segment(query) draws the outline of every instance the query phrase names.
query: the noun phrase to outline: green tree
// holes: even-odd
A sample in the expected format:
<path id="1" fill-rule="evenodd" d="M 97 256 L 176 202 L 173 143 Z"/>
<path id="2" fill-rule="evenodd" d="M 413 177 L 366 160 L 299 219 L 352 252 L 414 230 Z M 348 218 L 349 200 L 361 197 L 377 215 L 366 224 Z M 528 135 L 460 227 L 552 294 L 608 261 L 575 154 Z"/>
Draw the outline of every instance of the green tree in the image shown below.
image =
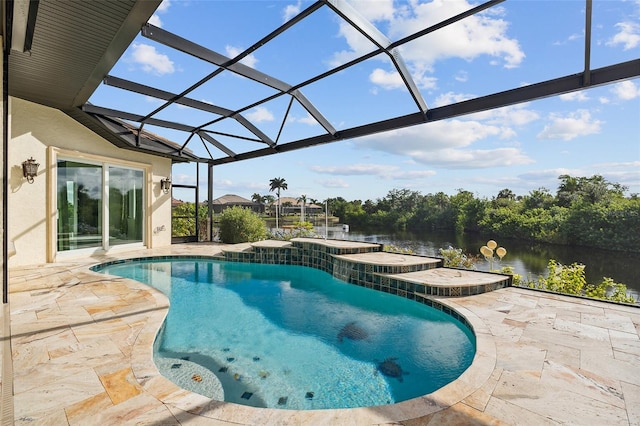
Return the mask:
<path id="1" fill-rule="evenodd" d="M 554 202 L 554 197 L 547 188 L 542 187 L 535 190 L 530 191 L 528 195 L 523 198 L 523 207 L 526 209 L 541 208 L 546 209 L 552 206 Z"/>
<path id="2" fill-rule="evenodd" d="M 264 239 L 267 234 L 266 227 L 264 222 L 259 215 L 249 209 L 239 206 L 234 206 L 225 209 L 219 216 L 219 225 L 220 229 L 219 234 L 220 240 L 224 243 L 231 243 L 229 244 L 258 241 Z"/>
<path id="3" fill-rule="evenodd" d="M 594 175 L 590 178 L 584 177 L 572 177 L 568 175 L 562 175 L 558 178 L 562 181 L 559 185 L 557 194 L 558 204 L 567 207 L 574 202 L 582 200 L 592 204 L 600 202 L 609 202 L 615 199 L 624 197 L 624 193 L 628 188 L 617 183 L 609 182 L 600 175 Z"/>
<path id="4" fill-rule="evenodd" d="M 499 191 L 494 201 L 494 205 L 501 207 L 511 206 L 515 202 L 516 198 L 515 194 L 511 189 L 506 188 Z"/>
<path id="5" fill-rule="evenodd" d="M 458 189 L 458 193 L 451 197 L 452 211 L 454 227 L 455 231 L 460 234 L 466 231 L 478 232 L 480 229 L 479 224 L 482 218 L 484 217 L 488 202 L 485 200 L 475 198 L 470 191 L 462 189 Z"/>
<path id="6" fill-rule="evenodd" d="M 343 216 L 340 217 L 342 222 L 347 223 L 353 225 L 367 225 L 367 214 L 363 208 L 362 204 L 360 200 L 353 200 L 355 201 L 348 202 L 344 204 L 343 212 Z"/>
<path id="7" fill-rule="evenodd" d="M 453 211 L 453 205 L 449 196 L 442 192 L 438 192 L 438 193 L 425 196 L 416 214 L 416 217 L 423 222 L 422 229 L 454 229 L 455 227 L 456 216 Z"/>
<path id="8" fill-rule="evenodd" d="M 173 207 L 172 208 L 172 236 L 175 237 L 194 236 L 196 227 L 195 203 L 191 202 L 184 202 Z M 198 240 L 208 240 L 207 231 L 207 209 L 202 207 L 198 209 L 198 222 L 200 235 Z"/>

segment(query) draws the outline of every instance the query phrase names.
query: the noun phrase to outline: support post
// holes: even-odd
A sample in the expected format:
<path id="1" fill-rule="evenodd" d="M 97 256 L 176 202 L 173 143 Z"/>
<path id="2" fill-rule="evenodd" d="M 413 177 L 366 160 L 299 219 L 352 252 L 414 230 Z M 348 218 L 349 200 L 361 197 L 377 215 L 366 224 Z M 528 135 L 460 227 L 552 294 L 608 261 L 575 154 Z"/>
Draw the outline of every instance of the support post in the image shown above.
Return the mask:
<path id="1" fill-rule="evenodd" d="M 213 165 L 210 161 L 208 164 L 208 211 L 209 241 L 213 242 L 214 238 L 214 233 L 213 210 Z"/>

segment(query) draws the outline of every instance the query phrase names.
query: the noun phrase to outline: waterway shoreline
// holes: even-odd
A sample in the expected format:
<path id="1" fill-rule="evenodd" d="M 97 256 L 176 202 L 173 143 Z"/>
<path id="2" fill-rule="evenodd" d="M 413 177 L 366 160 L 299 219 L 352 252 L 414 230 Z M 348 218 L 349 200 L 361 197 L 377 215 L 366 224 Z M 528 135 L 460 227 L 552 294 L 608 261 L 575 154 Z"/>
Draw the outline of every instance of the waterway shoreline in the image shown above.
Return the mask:
<path id="1" fill-rule="evenodd" d="M 575 247 L 516 240 L 496 239 L 497 243 L 507 249 L 507 254 L 502 261 L 494 261 L 494 267 L 511 266 L 515 273 L 522 275 L 526 280 L 535 280 L 540 276 L 546 276 L 549 258 L 565 265 L 576 263 L 584 264 L 587 283 L 600 283 L 604 277 L 612 278 L 615 282 L 625 284 L 630 292 L 636 299 L 640 298 L 640 253 L 632 253 L 604 250 L 582 247 Z M 328 227 L 328 233 L 322 225 L 315 228 L 318 235 L 325 235 L 329 238 L 380 243 L 395 246 L 401 249 L 406 249 L 416 254 L 430 256 L 439 256 L 439 248 L 461 248 L 464 252 L 477 256 L 476 269 L 486 271 L 490 270 L 490 264 L 482 256 L 478 250 L 491 238 L 484 239 L 484 236 L 472 234 L 458 235 L 451 231 L 435 231 L 422 233 L 402 232 L 390 233 L 382 231 L 358 230 L 350 227 L 349 232 L 344 232 L 342 224 Z"/>

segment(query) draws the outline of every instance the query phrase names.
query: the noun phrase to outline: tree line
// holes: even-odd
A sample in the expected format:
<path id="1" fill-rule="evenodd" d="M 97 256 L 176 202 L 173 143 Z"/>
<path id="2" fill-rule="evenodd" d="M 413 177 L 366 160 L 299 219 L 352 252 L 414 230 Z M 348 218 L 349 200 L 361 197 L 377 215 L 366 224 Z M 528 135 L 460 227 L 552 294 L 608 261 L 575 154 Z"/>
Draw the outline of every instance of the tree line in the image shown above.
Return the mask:
<path id="1" fill-rule="evenodd" d="M 459 189 L 456 194 L 450 196 L 442 192 L 424 194 L 408 189 L 392 189 L 385 197 L 375 200 L 358 200 L 348 201 L 341 197 L 328 199 L 331 212 L 343 222 L 364 229 L 382 229 L 402 231 L 451 230 L 460 233 L 480 233 L 494 237 L 518 239 L 556 244 L 573 245 L 632 252 L 640 252 L 640 198 L 637 194 L 625 195 L 629 188 L 616 183 L 610 182 L 599 175 L 588 177 L 575 177 L 561 174 L 556 194 L 543 187 L 518 197 L 511 189 L 503 189 L 491 198 L 474 196 L 470 191 Z"/>

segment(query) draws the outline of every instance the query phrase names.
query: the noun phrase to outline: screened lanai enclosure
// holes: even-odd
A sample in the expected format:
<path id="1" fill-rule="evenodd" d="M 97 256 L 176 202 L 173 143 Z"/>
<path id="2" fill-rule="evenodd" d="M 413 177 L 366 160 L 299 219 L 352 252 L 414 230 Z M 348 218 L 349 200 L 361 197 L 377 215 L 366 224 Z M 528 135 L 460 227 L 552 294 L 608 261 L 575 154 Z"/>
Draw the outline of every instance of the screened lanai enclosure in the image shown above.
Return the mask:
<path id="1" fill-rule="evenodd" d="M 236 16 L 230 17 L 220 5 L 220 13 L 204 17 L 178 32 L 150 18 L 162 6 L 160 1 L 5 1 L 8 39 L 11 49 L 7 59 L 8 95 L 59 110 L 118 148 L 169 158 L 173 163 L 194 162 L 208 168 L 208 194 L 196 194 L 196 199 L 208 201 L 209 222 L 212 212 L 213 167 L 330 143 L 336 143 L 401 128 L 421 125 L 640 77 L 640 60 L 632 50 L 622 52 L 613 63 L 606 63 L 598 53 L 601 44 L 593 41 L 594 22 L 609 2 L 518 2 L 511 0 L 495 0 L 479 3 L 450 3 L 437 18 L 414 25 L 400 33 L 361 13 L 366 4 L 341 0 L 326 0 L 298 3 L 299 10 L 279 22 L 251 15 L 251 2 L 241 2 Z M 563 61 L 539 61 L 521 64 L 522 73 L 507 77 L 512 59 L 505 53 L 502 66 L 490 68 L 488 72 L 506 75 L 476 94 L 436 100 L 426 81 L 429 75 L 413 61 L 412 52 L 432 50 L 445 58 L 447 53 L 438 50 L 454 29 L 499 15 L 510 7 L 527 8 L 548 20 L 533 19 L 511 23 L 541 37 L 546 25 L 560 26 L 581 20 L 583 43 L 576 43 Z M 108 164 L 79 163 L 62 158 L 57 182 L 60 211 L 58 222 L 60 251 L 88 244 L 114 245 L 143 239 L 140 170 L 123 168 Z M 134 79 L 127 72 L 126 51 L 143 45 L 154 52 L 169 51 L 189 67 L 189 78 L 163 80 L 143 74 Z M 383 76 L 391 79 L 397 90 L 389 102 L 371 103 L 355 90 L 344 89 L 347 76 L 367 78 L 366 67 L 371 64 L 384 64 Z M 329 63 L 324 41 L 331 36 L 326 23 L 337 26 L 359 49 L 346 51 Z M 225 49 L 226 40 L 237 39 L 246 26 L 261 28 L 262 37 L 245 41 L 246 49 Z M 219 20 L 236 20 L 238 35 L 216 31 Z M 278 66 L 263 67 L 253 59 L 257 55 L 279 58 Z M 359 122 L 343 122 L 341 114 L 346 110 L 361 110 Z M 79 219 L 97 207 L 95 203 L 108 203 L 86 222 Z M 91 186 L 89 170 L 104 177 L 99 185 Z M 263 121 L 254 112 L 269 110 L 274 120 Z M 470 33 L 459 43 L 482 43 Z M 457 77 L 453 75 L 441 85 L 454 84 Z M 314 124 L 301 130 L 300 121 Z"/>
<path id="2" fill-rule="evenodd" d="M 409 67 L 403 52 L 433 47 L 453 25 L 465 25 L 465 20 L 482 19 L 510 2 L 503 0 L 494 0 L 478 4 L 463 11 L 451 6 L 450 15 L 437 22 L 425 22 L 423 26 L 400 38 L 392 39 L 381 25 L 365 19 L 349 1 L 329 0 L 304 3 L 307 7 L 233 57 L 218 52 L 207 44 L 208 37 L 194 30 L 197 41 L 148 23 L 141 28 L 139 42 L 170 49 L 181 56 L 187 55 L 187 63 L 198 71 L 199 78 L 174 85 L 163 83 L 157 87 L 146 84 L 144 80 L 132 81 L 110 73 L 105 76 L 90 102 L 77 106 L 85 113 L 107 126 L 115 126 L 122 120 L 135 135 L 144 134 L 144 130 L 172 135 L 171 140 L 177 144 L 172 153 L 178 158 L 191 159 L 189 155 L 197 155 L 197 160 L 213 166 L 369 135 L 399 128 L 423 124 L 597 86 L 639 76 L 640 60 L 636 59 L 592 68 L 592 1 L 576 2 L 576 10 L 584 19 L 584 42 L 564 64 L 533 64 L 540 77 L 524 86 L 488 89 L 486 94 L 433 108 L 434 97 L 414 75 L 418 72 Z M 392 110 L 367 107 L 354 95 L 335 90 L 348 73 L 359 74 L 363 65 L 372 62 L 388 63 L 390 71 L 404 88 Z M 352 54 L 328 69 L 323 63 L 322 34 L 313 35 L 314 22 L 328 17 L 342 25 L 366 47 L 359 50 L 365 54 Z M 246 64 L 246 59 L 257 54 L 282 56 L 281 68 L 266 72 Z M 372 111 L 358 126 L 348 127 L 341 121 L 339 113 L 344 106 Z M 293 126 L 290 117 L 300 110 L 316 125 L 303 136 L 287 130 Z M 249 112 L 262 107 L 275 112 L 276 119 L 272 124 L 250 117 Z M 232 85 L 233 98 L 215 99 L 221 85 Z M 190 111 L 189 122 L 172 120 L 178 109 Z M 552 4 L 531 2 L 526 6 L 532 8 L 549 7 L 549 14 L 555 13 Z M 331 100 L 314 101 L 322 91 L 332 94 Z M 545 23 L 532 21 L 526 24 L 541 31 Z M 154 106 L 145 105 L 143 98 L 156 99 Z M 136 147 L 136 138 L 130 138 L 130 147 Z M 217 17 L 210 17 L 213 25 Z M 211 44 L 222 44 L 211 39 Z M 573 70 L 563 75 L 562 70 Z M 201 101 L 213 98 L 217 101 Z"/>

